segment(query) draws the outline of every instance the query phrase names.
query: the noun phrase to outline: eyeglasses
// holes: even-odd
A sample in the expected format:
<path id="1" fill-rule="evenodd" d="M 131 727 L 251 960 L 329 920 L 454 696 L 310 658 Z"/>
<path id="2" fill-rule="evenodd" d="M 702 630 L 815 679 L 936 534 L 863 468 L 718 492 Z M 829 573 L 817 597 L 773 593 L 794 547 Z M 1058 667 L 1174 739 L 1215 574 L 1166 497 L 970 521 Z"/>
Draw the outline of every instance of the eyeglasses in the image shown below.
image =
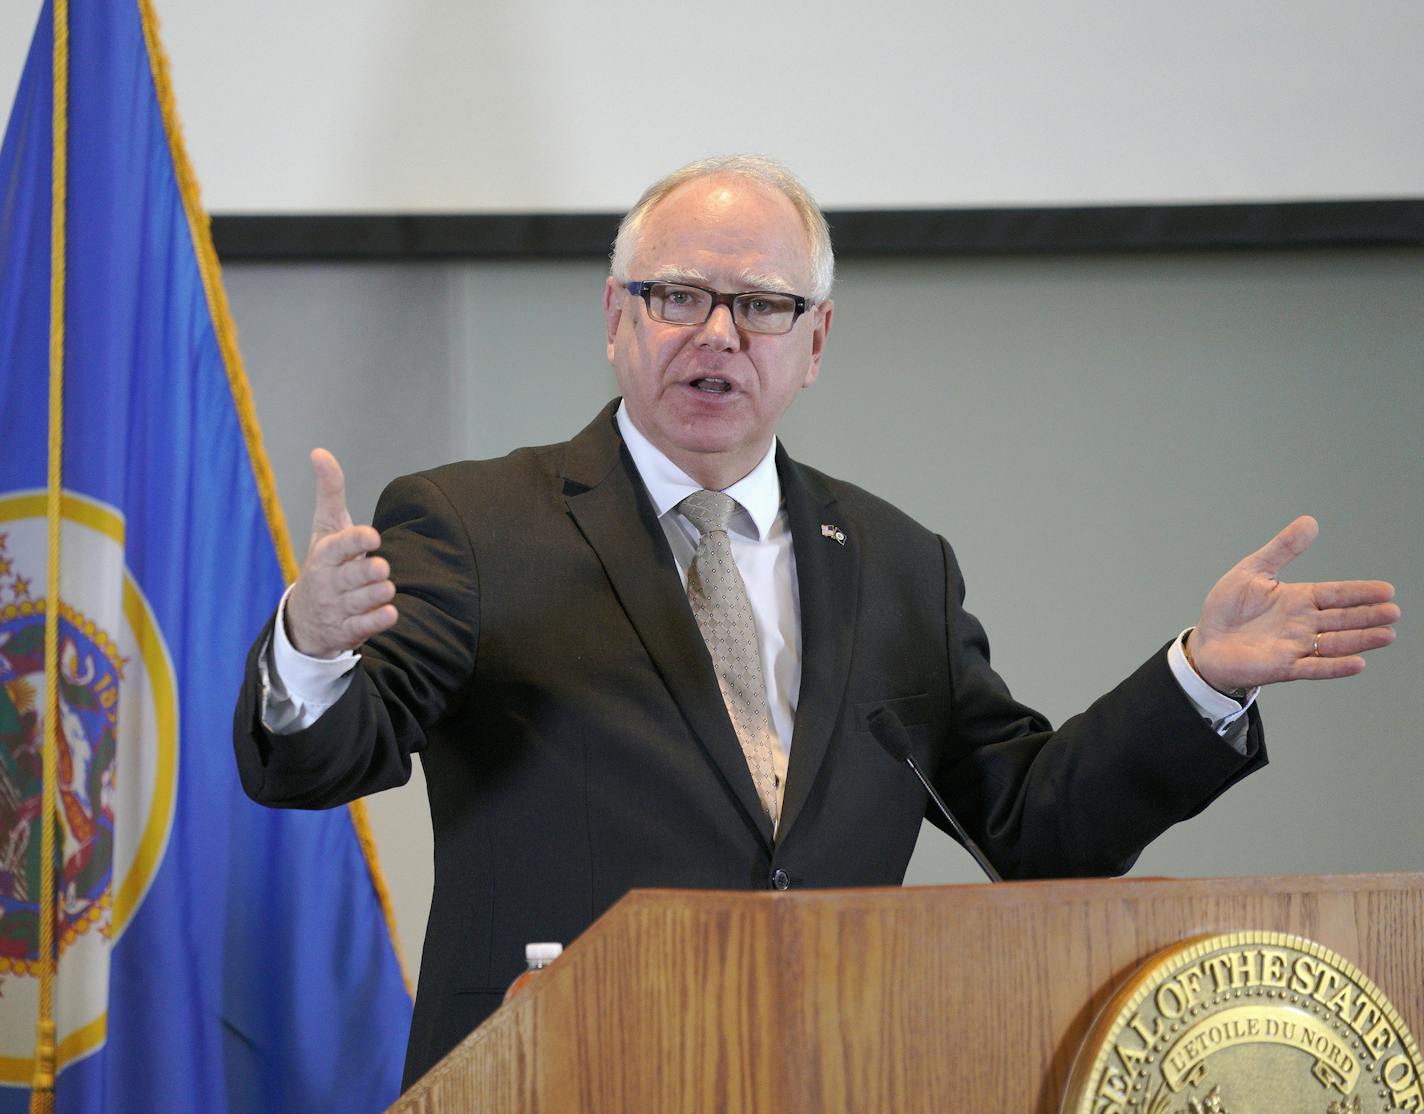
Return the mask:
<path id="1" fill-rule="evenodd" d="M 717 306 L 729 306 L 734 324 L 740 329 L 755 333 L 776 335 L 788 333 L 807 308 L 807 301 L 803 296 L 771 291 L 755 291 L 732 294 L 716 292 L 692 285 L 643 280 L 627 282 L 627 292 L 643 299 L 649 314 L 654 320 L 675 325 L 699 326 L 709 320 Z"/>

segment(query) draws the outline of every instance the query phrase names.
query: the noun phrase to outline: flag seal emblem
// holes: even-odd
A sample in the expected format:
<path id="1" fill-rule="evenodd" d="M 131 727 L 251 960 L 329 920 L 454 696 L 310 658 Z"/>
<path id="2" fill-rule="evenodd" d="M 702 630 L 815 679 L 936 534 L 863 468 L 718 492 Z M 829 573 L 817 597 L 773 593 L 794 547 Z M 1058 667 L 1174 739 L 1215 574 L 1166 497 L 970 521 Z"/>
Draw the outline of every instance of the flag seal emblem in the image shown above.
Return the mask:
<path id="1" fill-rule="evenodd" d="M 67 491 L 63 500 L 58 706 L 58 813 L 60 840 L 56 852 L 58 959 L 65 989 L 57 1013 L 61 1065 L 99 1048 L 105 1037 L 109 952 L 142 901 L 166 847 L 173 814 L 177 774 L 177 693 L 171 661 L 151 610 L 123 563 L 124 521 L 115 509 Z M 0 497 L 0 834 L 0 994 L 10 1001 L 38 1001 L 41 751 L 46 719 L 43 650 L 45 614 L 46 525 L 43 492 L 16 492 Z M 0 1024 L 0 1081 L 10 1082 L 11 1066 L 23 1077 L 32 1052 L 31 1012 L 16 1008 Z"/>

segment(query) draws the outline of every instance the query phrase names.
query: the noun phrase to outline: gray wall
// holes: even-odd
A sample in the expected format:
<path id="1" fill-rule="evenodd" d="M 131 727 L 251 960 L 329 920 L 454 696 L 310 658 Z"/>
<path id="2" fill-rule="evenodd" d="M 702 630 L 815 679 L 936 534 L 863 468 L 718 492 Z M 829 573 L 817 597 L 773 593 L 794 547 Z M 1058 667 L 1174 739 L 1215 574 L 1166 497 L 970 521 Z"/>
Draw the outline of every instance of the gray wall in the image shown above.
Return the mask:
<path id="1" fill-rule="evenodd" d="M 1418 788 L 1424 784 L 1424 653 L 1410 615 L 1424 543 L 1424 251 L 1398 251 L 845 263 L 823 376 L 789 413 L 782 436 L 795 455 L 882 494 L 952 540 L 967 575 L 971 604 L 993 636 L 996 664 L 1018 693 L 1057 719 L 1074 713 L 1195 619 L 1203 594 L 1221 572 L 1299 512 L 1318 516 L 1322 538 L 1288 573 L 1291 578 L 1384 577 L 1397 583 L 1406 616 L 1400 639 L 1356 679 L 1267 690 L 1262 700 L 1273 763 L 1197 818 L 1168 833 L 1144 854 L 1134 873 L 1194 876 L 1421 869 Z M 597 264 L 230 266 L 225 275 L 280 492 L 299 546 L 304 546 L 313 495 L 305 454 L 316 443 L 335 450 L 348 471 L 353 515 L 367 516 L 387 478 L 454 457 L 495 455 L 521 444 L 562 439 L 582 426 L 615 389 L 602 353 L 601 266 Z M 370 801 L 408 957 L 417 962 L 432 879 L 428 822 L 421 779 Z M 930 828 L 910 868 L 913 883 L 972 881 L 977 872 L 959 848 Z"/>

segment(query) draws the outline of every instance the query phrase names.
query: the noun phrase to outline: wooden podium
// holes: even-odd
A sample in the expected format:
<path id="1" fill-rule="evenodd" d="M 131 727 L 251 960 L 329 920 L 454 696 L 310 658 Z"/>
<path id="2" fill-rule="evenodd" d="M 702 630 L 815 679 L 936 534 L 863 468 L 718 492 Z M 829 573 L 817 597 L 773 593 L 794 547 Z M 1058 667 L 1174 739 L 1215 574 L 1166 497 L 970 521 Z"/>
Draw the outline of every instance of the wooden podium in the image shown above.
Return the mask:
<path id="1" fill-rule="evenodd" d="M 390 1109 L 403 1113 L 514 1112 L 676 1114 L 746 1112 L 813 1114 L 929 1111 L 986 1114 L 1058 1111 L 1073 1059 L 1096 1014 L 1121 982 L 1159 950 L 1203 932 L 1276 931 L 1306 936 L 1356 964 L 1393 1003 L 1416 1038 L 1424 1034 L 1424 874 L 1222 879 L 1067 881 L 927 888 L 749 893 L 661 890 L 632 892 L 600 919 L 521 995 L 486 1021 Z"/>

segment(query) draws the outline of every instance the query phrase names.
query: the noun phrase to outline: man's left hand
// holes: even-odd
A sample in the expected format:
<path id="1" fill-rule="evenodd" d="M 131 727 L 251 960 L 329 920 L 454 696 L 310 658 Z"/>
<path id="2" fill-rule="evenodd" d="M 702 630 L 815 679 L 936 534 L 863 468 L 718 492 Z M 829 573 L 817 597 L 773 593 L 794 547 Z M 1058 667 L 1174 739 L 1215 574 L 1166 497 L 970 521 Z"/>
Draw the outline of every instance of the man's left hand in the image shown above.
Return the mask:
<path id="1" fill-rule="evenodd" d="M 1391 583 L 1376 580 L 1284 583 L 1277 578 L 1282 568 L 1312 545 L 1320 526 L 1310 515 L 1297 518 L 1261 549 L 1243 559 L 1218 581 L 1206 598 L 1200 618 L 1187 643 L 1188 657 L 1205 682 L 1222 692 L 1299 679 L 1323 679 L 1354 675 L 1365 667 L 1361 653 L 1390 644 L 1396 636 L 1392 626 L 1401 618 Z"/>

